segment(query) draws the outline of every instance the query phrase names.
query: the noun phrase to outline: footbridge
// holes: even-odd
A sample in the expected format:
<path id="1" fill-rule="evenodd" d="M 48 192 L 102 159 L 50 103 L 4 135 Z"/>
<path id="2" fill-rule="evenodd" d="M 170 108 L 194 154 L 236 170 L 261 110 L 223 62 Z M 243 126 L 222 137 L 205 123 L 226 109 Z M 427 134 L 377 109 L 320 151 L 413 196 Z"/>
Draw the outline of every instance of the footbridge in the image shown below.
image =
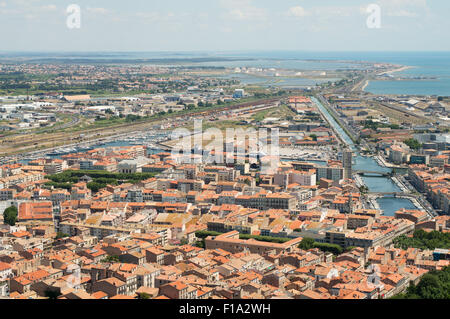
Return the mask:
<path id="1" fill-rule="evenodd" d="M 353 173 L 364 176 L 379 177 L 386 177 L 391 176 L 392 173 L 388 172 L 373 171 L 363 170 L 357 170 Z"/>
<path id="2" fill-rule="evenodd" d="M 411 198 L 418 198 L 419 196 L 415 194 L 410 193 L 398 192 L 369 192 L 368 195 L 372 197 L 381 197 L 390 196 L 394 197 Z"/>

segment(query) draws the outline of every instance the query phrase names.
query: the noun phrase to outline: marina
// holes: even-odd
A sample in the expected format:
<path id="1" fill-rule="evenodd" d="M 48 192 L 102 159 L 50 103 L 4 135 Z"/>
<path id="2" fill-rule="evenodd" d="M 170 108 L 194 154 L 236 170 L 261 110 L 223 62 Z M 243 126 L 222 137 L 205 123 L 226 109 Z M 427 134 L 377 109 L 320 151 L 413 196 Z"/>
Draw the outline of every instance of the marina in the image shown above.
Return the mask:
<path id="1" fill-rule="evenodd" d="M 40 158 L 59 158 L 64 155 L 72 153 L 85 152 L 96 148 L 115 147 L 122 147 L 136 145 L 143 145 L 147 147 L 147 153 L 152 154 L 166 150 L 163 146 L 158 143 L 168 140 L 169 133 L 166 131 L 150 131 L 148 132 L 137 132 L 134 136 L 130 137 L 129 134 L 125 134 L 112 137 L 105 138 L 98 140 L 74 144 L 47 150 L 38 151 L 29 153 L 17 159 L 18 162 L 22 163 L 26 163 L 32 160 Z"/>
<path id="2" fill-rule="evenodd" d="M 393 169 L 380 165 L 381 162 L 372 157 L 360 155 L 354 143 L 340 125 L 336 121 L 322 104 L 317 99 L 313 98 L 312 99 L 318 107 L 320 111 L 340 137 L 342 141 L 350 147 L 356 154 L 354 162 L 353 170 L 361 170 L 384 173 L 391 173 Z M 362 184 L 368 187 L 370 193 L 398 193 L 402 192 L 402 188 L 391 177 L 369 176 L 363 176 L 358 179 L 360 184 Z M 421 209 L 419 205 L 416 206 L 409 198 L 398 198 L 391 196 L 384 196 L 372 200 L 372 204 L 373 208 L 378 208 L 382 210 L 384 215 L 389 216 L 393 216 L 397 210 L 402 208 L 411 209 Z"/>

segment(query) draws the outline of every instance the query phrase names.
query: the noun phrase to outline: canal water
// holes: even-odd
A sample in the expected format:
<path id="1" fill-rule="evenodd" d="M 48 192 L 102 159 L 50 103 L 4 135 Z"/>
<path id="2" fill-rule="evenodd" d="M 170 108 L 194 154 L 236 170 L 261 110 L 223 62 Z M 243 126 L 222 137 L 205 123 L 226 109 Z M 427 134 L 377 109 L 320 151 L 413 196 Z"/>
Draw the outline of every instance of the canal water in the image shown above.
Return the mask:
<path id="1" fill-rule="evenodd" d="M 391 171 L 391 169 L 380 165 L 378 163 L 374 158 L 370 157 L 361 156 L 352 140 L 323 105 L 315 98 L 311 98 L 316 104 L 332 126 L 333 126 L 340 136 L 345 142 L 357 155 L 354 159 L 353 170 L 363 170 L 383 173 L 387 173 Z M 397 192 L 401 192 L 401 190 L 389 177 L 371 176 L 363 176 L 362 178 L 365 184 L 368 188 L 370 192 L 381 192 L 386 193 Z M 385 216 L 393 216 L 396 211 L 402 208 L 411 209 L 416 209 L 415 205 L 408 199 L 403 199 L 395 198 L 391 195 L 376 199 Z"/>

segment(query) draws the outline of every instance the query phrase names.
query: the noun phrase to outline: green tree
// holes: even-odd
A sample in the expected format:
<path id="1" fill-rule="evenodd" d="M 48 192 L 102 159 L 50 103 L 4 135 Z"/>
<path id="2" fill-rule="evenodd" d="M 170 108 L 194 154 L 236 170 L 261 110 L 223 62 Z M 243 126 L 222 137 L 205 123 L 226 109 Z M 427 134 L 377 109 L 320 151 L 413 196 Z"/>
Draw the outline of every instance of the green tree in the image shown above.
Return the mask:
<path id="1" fill-rule="evenodd" d="M 69 237 L 69 234 L 68 234 L 61 232 L 57 232 L 56 239 L 60 239 L 62 238 Z"/>
<path id="2" fill-rule="evenodd" d="M 116 263 L 120 262 L 119 256 L 115 255 L 110 255 L 112 256 L 108 256 L 102 260 L 101 261 L 101 262 L 108 263 Z"/>
<path id="3" fill-rule="evenodd" d="M 209 236 L 218 236 L 222 234 L 223 233 L 212 231 L 198 231 L 195 233 L 196 237 L 201 239 L 205 238 Z"/>
<path id="4" fill-rule="evenodd" d="M 340 246 L 336 244 L 322 243 L 316 242 L 314 239 L 305 237 L 306 238 L 303 238 L 299 245 L 299 248 L 304 250 L 308 250 L 313 248 L 317 248 L 324 252 L 330 252 L 336 255 L 343 253 L 344 249 Z"/>
<path id="5" fill-rule="evenodd" d="M 416 150 L 420 149 L 422 146 L 422 144 L 417 140 L 412 138 L 404 141 L 405 144 L 411 148 L 411 149 Z"/>
<path id="6" fill-rule="evenodd" d="M 137 299 L 150 299 L 150 295 L 146 293 L 139 293 Z"/>
<path id="7" fill-rule="evenodd" d="M 394 240 L 395 247 L 405 249 L 405 250 L 412 247 L 414 248 L 425 249 L 433 250 L 437 248 L 448 249 L 450 248 L 450 234 L 436 231 L 426 232 L 420 229 L 414 232 L 413 237 L 409 237 L 404 235 L 400 236 Z"/>
<path id="8" fill-rule="evenodd" d="M 4 210 L 3 216 L 4 220 L 4 223 L 10 225 L 10 226 L 14 226 L 17 220 L 18 212 L 17 208 L 14 206 L 10 206 Z"/>
<path id="9" fill-rule="evenodd" d="M 92 192 L 96 193 L 97 192 L 101 189 L 107 186 L 106 185 L 106 184 L 99 183 L 95 182 L 91 182 L 87 184 L 87 188 L 89 188 Z"/>
<path id="10" fill-rule="evenodd" d="M 415 289 L 416 294 L 420 296 L 425 299 L 442 299 L 443 296 L 441 294 L 442 287 L 442 283 L 440 282 L 438 277 L 432 274 L 425 274 Z"/>
<path id="11" fill-rule="evenodd" d="M 196 241 L 195 246 L 199 248 L 205 249 L 205 242 L 203 238 L 202 240 Z"/>
<path id="12" fill-rule="evenodd" d="M 424 275 L 416 287 L 412 282 L 405 293 L 394 296 L 392 299 L 450 299 L 450 267 L 447 267 L 440 271 L 432 271 Z"/>
<path id="13" fill-rule="evenodd" d="M 366 194 L 369 190 L 367 186 L 363 185 L 359 187 L 359 190 L 361 194 Z"/>
<path id="14" fill-rule="evenodd" d="M 315 240 L 314 239 L 305 237 L 306 238 L 303 238 L 299 245 L 299 248 L 305 250 L 309 250 L 313 248 L 314 248 L 315 242 Z"/>
<path id="15" fill-rule="evenodd" d="M 334 254 L 335 255 L 339 255 L 343 253 L 343 248 L 340 246 L 336 244 L 322 243 L 315 243 L 314 248 L 317 248 L 325 252 L 329 252 Z"/>

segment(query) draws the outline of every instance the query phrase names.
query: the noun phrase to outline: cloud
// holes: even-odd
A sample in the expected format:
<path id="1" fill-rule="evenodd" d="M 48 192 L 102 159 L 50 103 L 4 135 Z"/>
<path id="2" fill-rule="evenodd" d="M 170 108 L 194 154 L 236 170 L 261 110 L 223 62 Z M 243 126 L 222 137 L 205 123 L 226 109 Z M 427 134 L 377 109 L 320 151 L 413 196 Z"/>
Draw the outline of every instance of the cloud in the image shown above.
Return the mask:
<path id="1" fill-rule="evenodd" d="M 430 11 L 426 0 L 380 0 L 379 3 L 381 9 L 387 16 L 398 17 L 417 17 L 425 14 L 429 14 Z"/>
<path id="2" fill-rule="evenodd" d="M 179 13 L 169 12 L 165 13 L 157 12 L 139 12 L 134 15 L 137 17 L 144 20 L 146 23 L 163 22 L 172 22 L 170 23 L 177 22 L 177 23 L 182 19 L 191 16 L 191 14 L 184 12 L 186 13 Z"/>
<path id="3" fill-rule="evenodd" d="M 220 31 L 223 33 L 232 33 L 233 31 L 234 30 L 230 27 L 220 27 Z"/>
<path id="4" fill-rule="evenodd" d="M 298 17 L 303 17 L 309 15 L 309 11 L 308 13 L 303 7 L 299 6 L 295 6 L 290 8 L 287 13 L 289 16 Z"/>
<path id="5" fill-rule="evenodd" d="M 236 20 L 259 20 L 266 19 L 267 15 L 263 9 L 251 8 L 245 8 L 243 9 L 238 9 L 230 10 L 229 13 L 230 17 Z"/>
<path id="6" fill-rule="evenodd" d="M 136 16 L 140 18 L 149 19 L 159 19 L 160 15 L 158 12 L 140 12 L 136 13 Z"/>
<path id="7" fill-rule="evenodd" d="M 424 7 L 422 8 L 427 7 L 427 0 L 380 0 L 379 3 L 380 5 L 400 6 L 409 6 Z"/>
<path id="8" fill-rule="evenodd" d="M 87 10 L 89 13 L 98 14 L 107 14 L 108 12 L 108 10 L 106 8 L 98 7 L 97 8 L 93 7 L 88 7 Z"/>
<path id="9" fill-rule="evenodd" d="M 406 10 L 398 10 L 396 11 L 388 11 L 387 14 L 388 16 L 397 17 L 416 17 L 420 15 L 418 13 Z"/>
<path id="10" fill-rule="evenodd" d="M 197 17 L 201 19 L 205 19 L 209 17 L 209 14 L 205 12 L 199 12 L 201 13 L 197 13 Z"/>
<path id="11" fill-rule="evenodd" d="M 353 6 L 317 6 L 319 7 L 315 7 L 310 10 L 314 15 L 328 18 L 339 17 L 349 17 L 359 13 L 360 10 L 359 7 Z"/>
<path id="12" fill-rule="evenodd" d="M 0 15 L 6 15 L 10 17 L 15 16 L 20 19 L 23 18 L 27 20 L 41 20 L 43 19 L 48 20 L 49 13 L 50 14 L 54 15 L 54 12 L 57 11 L 57 6 L 53 4 L 43 5 L 37 0 L 29 0 L 28 2 L 25 0 L 15 0 L 9 3 L 5 1 L 0 1 Z"/>
<path id="13" fill-rule="evenodd" d="M 268 16 L 267 9 L 257 7 L 253 4 L 253 0 L 220 0 L 220 6 L 226 11 L 223 15 L 224 19 L 229 19 L 241 21 L 262 20 L 267 20 Z"/>
<path id="14" fill-rule="evenodd" d="M 301 6 L 295 6 L 290 8 L 285 12 L 285 16 L 300 18 L 310 16 L 317 18 L 329 20 L 330 19 L 345 17 L 349 17 L 358 15 L 362 14 L 366 15 L 366 6 L 345 6 L 323 5 L 319 5 L 317 6 L 313 6 L 306 9 Z"/>
<path id="15" fill-rule="evenodd" d="M 57 9 L 56 5 L 44 5 L 46 6 L 41 6 L 40 9 L 42 11 L 55 11 Z"/>

